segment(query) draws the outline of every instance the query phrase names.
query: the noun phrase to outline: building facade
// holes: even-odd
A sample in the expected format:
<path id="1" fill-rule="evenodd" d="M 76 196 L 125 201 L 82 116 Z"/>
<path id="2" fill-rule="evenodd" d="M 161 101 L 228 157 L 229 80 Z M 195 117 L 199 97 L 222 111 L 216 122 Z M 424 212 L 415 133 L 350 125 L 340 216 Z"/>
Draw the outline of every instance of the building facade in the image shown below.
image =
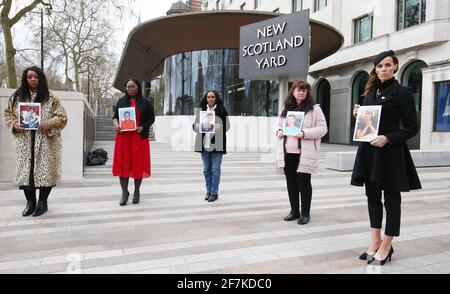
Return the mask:
<path id="1" fill-rule="evenodd" d="M 257 10 L 284 13 L 286 14 L 309 8 L 311 18 L 332 26 L 344 35 L 344 46 L 335 54 L 311 66 L 308 81 L 313 85 L 314 93 L 326 116 L 329 127 L 329 132 L 324 140 L 331 143 L 352 144 L 352 137 L 355 123 L 352 113 L 353 105 L 359 102 L 369 74 L 373 67 L 371 60 L 378 52 L 393 49 L 399 58 L 400 66 L 396 77 L 402 85 L 410 88 L 414 96 L 420 128 L 419 134 L 407 143 L 414 149 L 450 149 L 450 0 L 376 0 L 368 1 L 346 0 L 203 0 L 202 10 Z"/>

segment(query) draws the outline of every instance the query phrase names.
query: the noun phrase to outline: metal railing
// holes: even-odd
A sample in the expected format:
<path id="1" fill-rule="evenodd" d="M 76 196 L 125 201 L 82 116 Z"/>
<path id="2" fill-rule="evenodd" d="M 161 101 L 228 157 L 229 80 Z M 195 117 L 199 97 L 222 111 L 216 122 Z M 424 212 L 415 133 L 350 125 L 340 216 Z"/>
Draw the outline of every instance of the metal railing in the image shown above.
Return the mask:
<path id="1" fill-rule="evenodd" d="M 87 155 L 92 149 L 95 140 L 96 124 L 96 116 L 89 103 L 84 99 L 84 103 L 83 126 L 83 173 L 85 170 L 87 158 Z"/>

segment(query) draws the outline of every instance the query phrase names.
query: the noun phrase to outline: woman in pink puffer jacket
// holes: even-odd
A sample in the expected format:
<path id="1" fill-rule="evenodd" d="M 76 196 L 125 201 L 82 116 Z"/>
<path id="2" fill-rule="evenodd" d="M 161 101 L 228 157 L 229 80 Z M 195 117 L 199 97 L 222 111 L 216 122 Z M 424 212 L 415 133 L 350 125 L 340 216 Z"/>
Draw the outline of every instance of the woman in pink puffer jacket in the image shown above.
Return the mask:
<path id="1" fill-rule="evenodd" d="M 279 169 L 284 167 L 291 210 L 288 216 L 283 219 L 287 221 L 298 219 L 297 223 L 303 225 L 308 223 L 310 219 L 310 211 L 312 195 L 311 176 L 316 171 L 318 164 L 321 139 L 327 132 L 327 126 L 325 117 L 319 105 L 315 105 L 314 99 L 311 94 L 311 87 L 307 82 L 301 81 L 297 81 L 292 87 L 285 101 L 284 106 L 279 118 L 279 128 L 277 135 L 279 139 L 277 160 Z M 300 134 L 296 136 L 285 136 L 283 132 L 283 127 L 285 126 L 287 113 L 289 111 L 298 111 L 305 112 L 303 120 L 303 125 Z M 301 212 L 300 214 L 299 196 L 299 192 L 301 196 Z"/>

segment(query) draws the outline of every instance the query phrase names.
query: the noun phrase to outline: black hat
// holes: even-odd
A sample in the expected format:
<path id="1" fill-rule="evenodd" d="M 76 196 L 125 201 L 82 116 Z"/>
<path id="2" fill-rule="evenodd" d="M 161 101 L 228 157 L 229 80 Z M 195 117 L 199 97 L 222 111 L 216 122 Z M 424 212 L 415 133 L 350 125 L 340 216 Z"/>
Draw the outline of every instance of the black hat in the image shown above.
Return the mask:
<path id="1" fill-rule="evenodd" d="M 376 56 L 373 60 L 373 63 L 375 66 L 385 58 L 390 56 L 394 56 L 395 54 L 393 50 L 388 50 L 390 51 L 386 51 L 382 52 Z"/>

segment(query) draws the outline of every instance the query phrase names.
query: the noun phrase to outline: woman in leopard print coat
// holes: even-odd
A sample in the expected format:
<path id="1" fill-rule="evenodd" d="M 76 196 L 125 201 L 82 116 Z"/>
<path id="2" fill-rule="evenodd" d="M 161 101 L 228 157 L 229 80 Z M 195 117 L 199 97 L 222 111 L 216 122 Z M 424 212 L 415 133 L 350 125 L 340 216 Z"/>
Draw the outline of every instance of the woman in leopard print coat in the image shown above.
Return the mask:
<path id="1" fill-rule="evenodd" d="M 15 164 L 15 183 L 25 194 L 27 205 L 22 213 L 23 217 L 30 215 L 37 216 L 41 215 L 47 211 L 47 200 L 52 188 L 59 182 L 61 170 L 61 152 L 62 148 L 61 137 L 61 130 L 66 126 L 67 120 L 66 112 L 60 102 L 48 89 L 46 77 L 40 68 L 34 66 L 24 70 L 20 87 L 11 97 L 3 112 L 3 118 L 12 135 Z M 19 102 L 28 102 L 41 103 L 41 117 L 40 124 L 37 130 L 24 130 L 19 123 L 19 113 L 18 106 Z M 39 201 L 36 205 L 36 189 L 40 189 Z"/>

